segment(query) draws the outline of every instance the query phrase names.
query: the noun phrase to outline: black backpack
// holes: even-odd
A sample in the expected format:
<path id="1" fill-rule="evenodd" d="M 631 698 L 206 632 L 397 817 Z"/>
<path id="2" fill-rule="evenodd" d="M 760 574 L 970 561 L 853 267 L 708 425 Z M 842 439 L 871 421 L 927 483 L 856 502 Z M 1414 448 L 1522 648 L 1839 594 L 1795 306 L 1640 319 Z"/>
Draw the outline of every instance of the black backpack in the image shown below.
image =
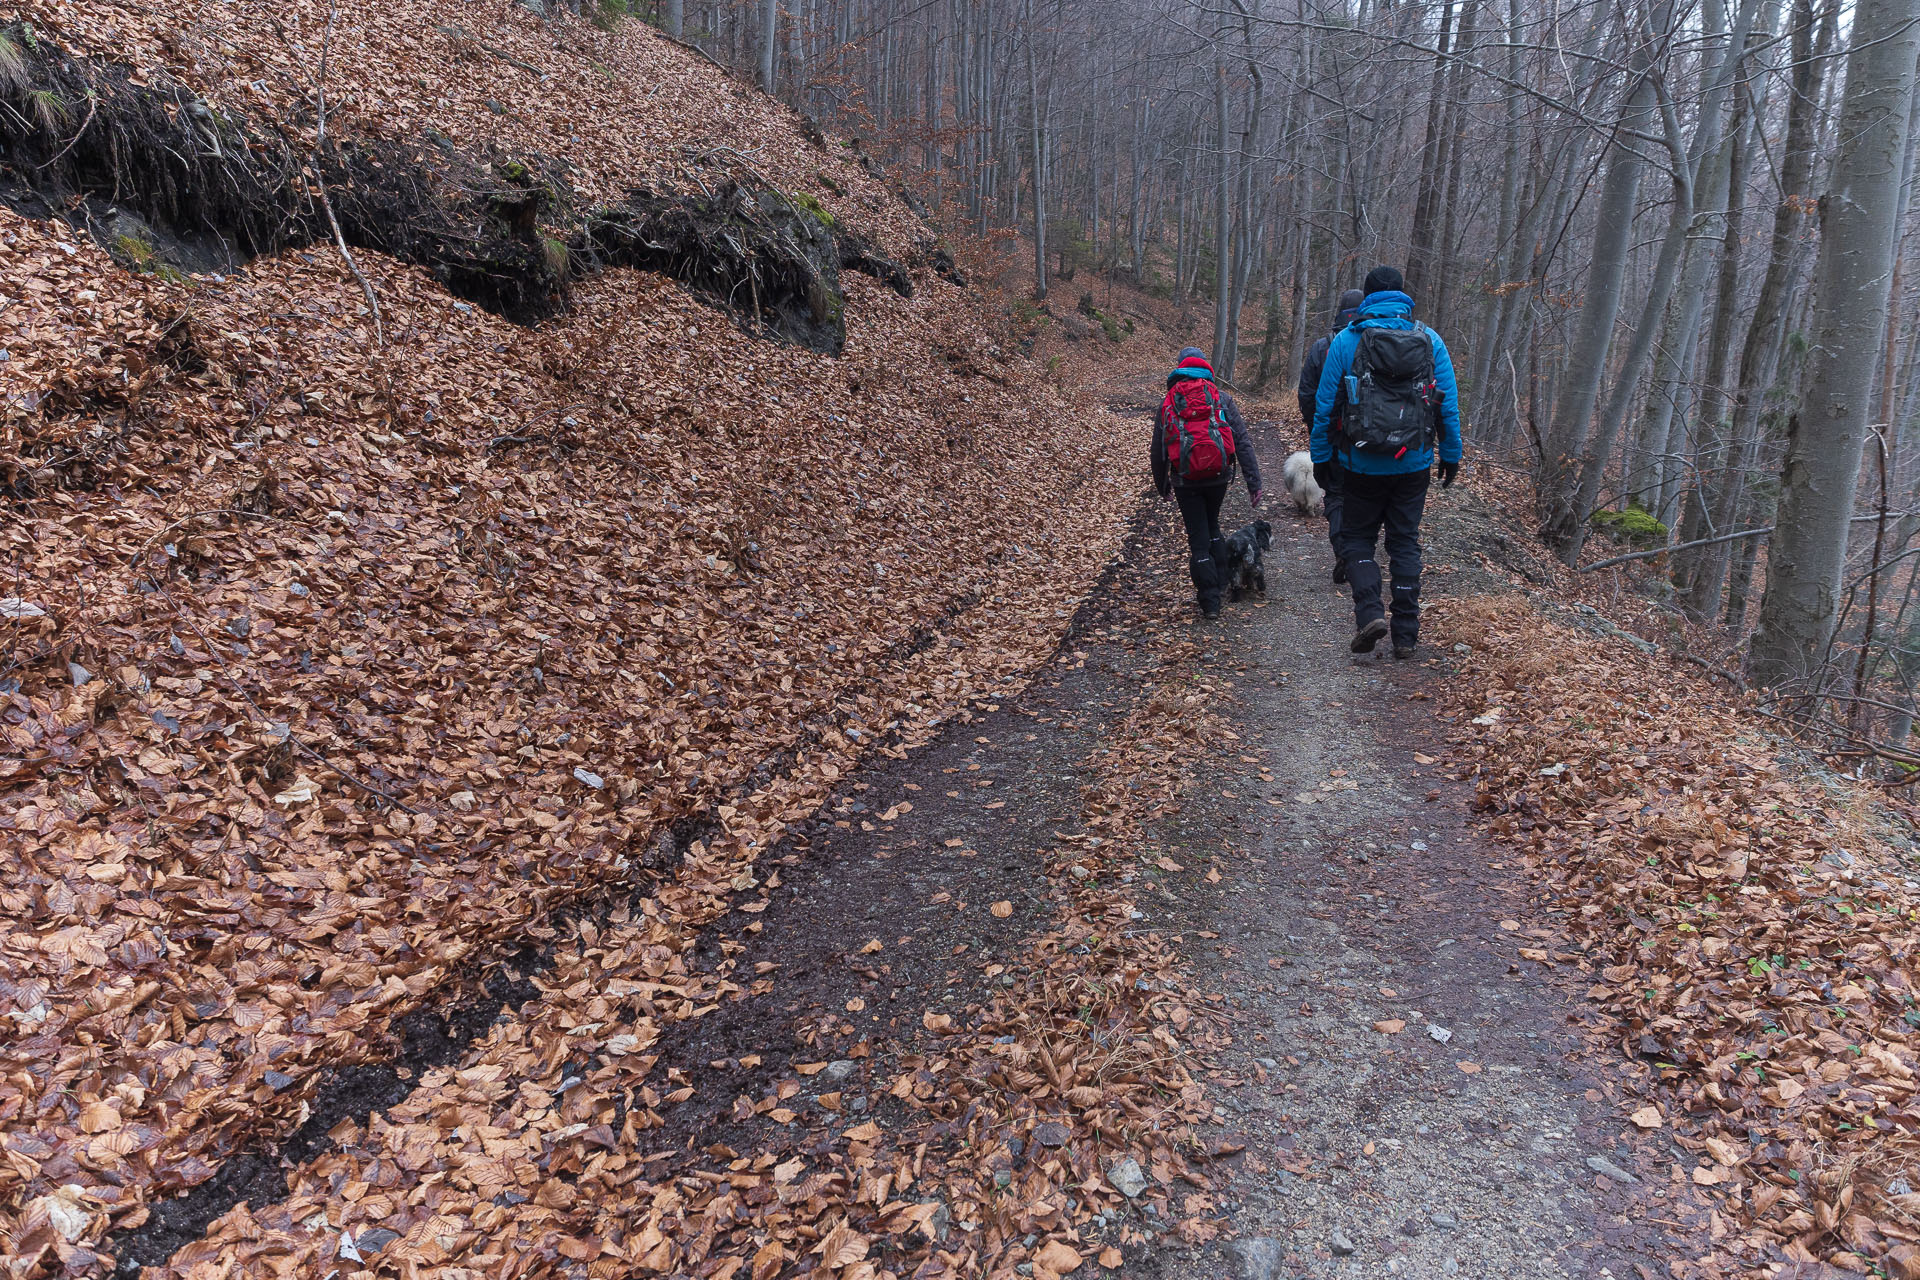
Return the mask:
<path id="1" fill-rule="evenodd" d="M 1417 321 L 1412 328 L 1363 327 L 1358 330 L 1358 344 L 1341 391 L 1346 402 L 1339 424 L 1343 447 L 1396 459 L 1410 451 L 1425 447 L 1436 434 L 1436 422 L 1441 396 L 1436 380 L 1431 331 Z"/>

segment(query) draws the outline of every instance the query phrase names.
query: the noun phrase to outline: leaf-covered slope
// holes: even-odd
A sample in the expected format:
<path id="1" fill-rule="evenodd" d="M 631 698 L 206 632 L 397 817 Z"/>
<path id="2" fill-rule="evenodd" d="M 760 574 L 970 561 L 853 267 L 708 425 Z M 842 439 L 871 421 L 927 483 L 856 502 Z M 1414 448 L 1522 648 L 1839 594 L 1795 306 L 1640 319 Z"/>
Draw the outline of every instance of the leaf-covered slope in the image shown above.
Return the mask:
<path id="1" fill-rule="evenodd" d="M 912 299 L 858 275 L 845 280 L 848 346 L 841 360 L 747 336 L 668 279 L 621 270 L 585 278 L 564 316 L 529 332 L 453 298 L 426 272 L 363 253 L 389 341 L 379 348 L 359 291 L 329 248 L 262 257 L 226 281 L 131 274 L 69 229 L 0 212 L 0 453 L 9 616 L 0 621 L 0 715 L 11 757 L 0 768 L 0 1014 L 11 1028 L 0 1053 L 0 1250 L 20 1269 L 98 1270 L 103 1235 L 141 1220 L 150 1197 L 204 1181 L 237 1144 L 297 1126 L 321 1071 L 390 1052 L 393 1022 L 410 1008 L 471 992 L 496 946 L 542 936 L 557 903 L 628 887 L 647 888 L 679 922 L 709 919 L 765 845 L 868 751 L 901 749 L 958 705 L 1017 680 L 1049 650 L 1110 547 L 1134 469 L 1132 428 L 1056 393 L 1031 362 L 1003 358 L 982 303 L 921 269 Z M 770 179 L 798 184 L 816 162 L 784 113 L 705 75 L 644 33 L 541 26 L 502 3 L 486 36 L 523 60 L 608 57 L 621 89 L 578 120 L 556 114 L 536 137 L 572 148 L 583 189 L 613 190 L 692 135 L 755 145 Z M 218 27 L 64 5 L 36 18 L 128 60 L 275 87 L 251 10 Z M 341 13 L 338 67 L 364 120 L 415 91 L 462 105 L 516 69 L 495 56 L 373 64 L 404 22 L 445 17 L 424 7 L 363 5 Z M 851 165 L 843 185 L 880 238 L 920 234 L 876 180 Z M 523 128 L 520 115 L 436 105 L 418 110 L 437 129 Z M 317 38 L 312 9 L 276 15 L 300 41 Z"/>

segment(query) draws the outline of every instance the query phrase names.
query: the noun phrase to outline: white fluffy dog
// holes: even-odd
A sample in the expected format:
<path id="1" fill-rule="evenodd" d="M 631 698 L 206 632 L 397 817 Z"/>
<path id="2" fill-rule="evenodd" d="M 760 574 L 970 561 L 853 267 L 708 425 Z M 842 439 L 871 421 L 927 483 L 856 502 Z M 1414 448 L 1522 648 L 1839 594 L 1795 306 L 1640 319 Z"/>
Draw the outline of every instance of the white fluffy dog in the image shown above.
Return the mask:
<path id="1" fill-rule="evenodd" d="M 1283 476 L 1288 493 L 1299 512 L 1305 515 L 1318 515 L 1324 513 L 1325 493 L 1313 476 L 1313 466 L 1309 451 L 1301 450 L 1293 453 L 1287 457 L 1283 466 Z"/>

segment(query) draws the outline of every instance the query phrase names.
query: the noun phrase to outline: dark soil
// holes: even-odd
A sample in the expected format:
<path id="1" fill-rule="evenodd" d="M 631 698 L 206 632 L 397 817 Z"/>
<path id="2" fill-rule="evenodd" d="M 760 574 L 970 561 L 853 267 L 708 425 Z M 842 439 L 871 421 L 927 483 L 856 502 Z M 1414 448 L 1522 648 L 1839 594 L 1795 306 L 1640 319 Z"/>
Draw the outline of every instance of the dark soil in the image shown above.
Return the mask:
<path id="1" fill-rule="evenodd" d="M 344 1119 L 363 1123 L 370 1113 L 392 1107 L 412 1091 L 412 1081 L 429 1068 L 456 1062 L 496 1019 L 507 1017 L 539 993 L 529 978 L 503 963 L 476 984 L 479 989 L 445 1009 L 418 1009 L 399 1020 L 392 1029 L 395 1052 L 391 1061 L 345 1066 L 322 1079 L 309 1101 L 309 1117 L 301 1127 L 278 1144 L 239 1154 L 224 1163 L 214 1177 L 171 1199 L 155 1199 L 146 1222 L 114 1240 L 123 1273 L 136 1274 L 141 1267 L 163 1264 L 177 1249 L 201 1237 L 212 1222 L 243 1201 L 257 1205 L 275 1202 L 286 1195 L 286 1170 L 332 1146 L 328 1133 Z"/>

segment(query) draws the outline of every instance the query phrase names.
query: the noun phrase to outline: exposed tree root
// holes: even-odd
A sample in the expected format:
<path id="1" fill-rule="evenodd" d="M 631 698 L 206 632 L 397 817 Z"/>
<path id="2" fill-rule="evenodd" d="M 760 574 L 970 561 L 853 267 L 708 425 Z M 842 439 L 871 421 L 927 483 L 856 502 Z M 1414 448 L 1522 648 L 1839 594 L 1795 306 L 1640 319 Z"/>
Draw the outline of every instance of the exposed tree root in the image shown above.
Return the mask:
<path id="1" fill-rule="evenodd" d="M 22 74 L 0 84 L 0 199 L 32 215 L 58 214 L 87 227 L 104 246 L 134 267 L 232 265 L 254 257 L 331 239 L 427 268 L 455 295 L 519 323 L 533 323 L 565 308 L 570 278 L 608 267 L 639 267 L 675 277 L 755 331 L 837 356 L 845 342 L 839 270 L 862 270 L 910 297 L 909 272 L 813 205 L 784 195 L 756 177 L 731 180 L 701 195 L 636 190 L 615 207 L 581 211 L 561 165 L 539 158 L 466 153 L 439 139 L 433 147 L 328 131 L 316 158 L 313 120 L 248 118 L 214 107 L 183 83 L 154 76 L 139 84 L 125 65 L 73 56 L 16 23 L 0 31 L 21 52 Z M 340 226 L 337 238 L 329 222 L 321 182 Z M 166 261 L 177 245 L 185 262 Z"/>

